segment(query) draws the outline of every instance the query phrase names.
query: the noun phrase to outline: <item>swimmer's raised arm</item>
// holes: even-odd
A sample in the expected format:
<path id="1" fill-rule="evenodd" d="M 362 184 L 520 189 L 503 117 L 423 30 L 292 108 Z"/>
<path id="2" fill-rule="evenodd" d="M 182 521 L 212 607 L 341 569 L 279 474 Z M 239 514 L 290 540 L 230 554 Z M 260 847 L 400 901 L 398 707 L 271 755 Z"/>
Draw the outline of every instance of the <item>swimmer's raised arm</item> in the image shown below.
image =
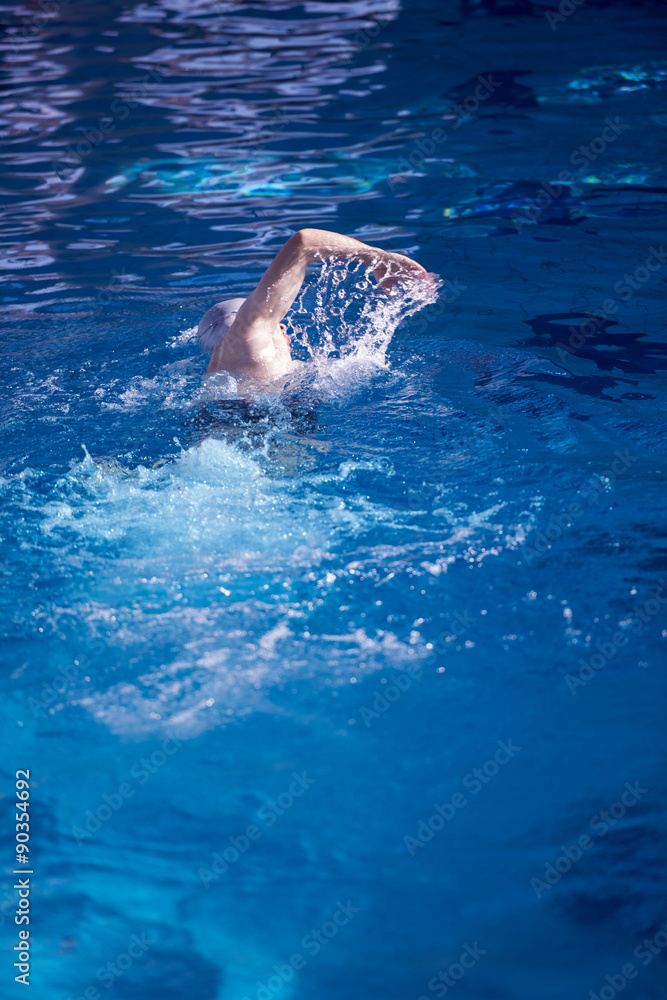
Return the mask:
<path id="1" fill-rule="evenodd" d="M 407 278 L 430 280 L 426 270 L 410 258 L 367 245 L 354 239 L 336 233 L 314 229 L 299 230 L 287 240 L 267 269 L 256 288 L 241 304 L 232 323 L 223 338 L 214 349 L 208 371 L 229 370 L 260 378 L 274 378 L 288 371 L 290 366 L 289 340 L 281 323 L 295 299 L 302 285 L 308 264 L 338 257 L 359 259 L 372 269 L 383 290 L 389 292 L 396 281 Z"/>
<path id="2" fill-rule="evenodd" d="M 308 264 L 337 257 L 355 257 L 373 269 L 378 282 L 383 283 L 402 277 L 424 278 L 428 275 L 424 267 L 407 257 L 367 245 L 357 240 L 332 232 L 314 229 L 305 229 L 297 232 L 287 241 L 278 253 L 254 290 L 239 311 L 239 316 L 243 313 L 256 319 L 260 318 L 278 322 L 284 318 L 301 288 Z"/>

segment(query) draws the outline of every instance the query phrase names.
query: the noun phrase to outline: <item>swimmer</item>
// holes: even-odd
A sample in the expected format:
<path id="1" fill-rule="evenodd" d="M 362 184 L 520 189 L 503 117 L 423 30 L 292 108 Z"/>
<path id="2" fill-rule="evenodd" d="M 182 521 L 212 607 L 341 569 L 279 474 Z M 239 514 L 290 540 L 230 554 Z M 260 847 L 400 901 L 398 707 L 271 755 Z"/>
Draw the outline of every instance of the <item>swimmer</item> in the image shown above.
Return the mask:
<path id="1" fill-rule="evenodd" d="M 370 268 L 383 291 L 389 295 L 396 283 L 403 280 L 433 282 L 432 278 L 423 267 L 406 256 L 376 248 L 342 235 L 317 229 L 304 229 L 297 232 L 283 245 L 255 288 L 247 298 L 235 298 L 218 303 L 205 313 L 198 326 L 198 339 L 201 350 L 212 353 L 207 373 L 225 371 L 256 384 L 266 383 L 288 373 L 293 366 L 290 350 L 290 339 L 282 322 L 301 288 L 309 263 L 337 258 L 352 258 L 360 260 Z"/>

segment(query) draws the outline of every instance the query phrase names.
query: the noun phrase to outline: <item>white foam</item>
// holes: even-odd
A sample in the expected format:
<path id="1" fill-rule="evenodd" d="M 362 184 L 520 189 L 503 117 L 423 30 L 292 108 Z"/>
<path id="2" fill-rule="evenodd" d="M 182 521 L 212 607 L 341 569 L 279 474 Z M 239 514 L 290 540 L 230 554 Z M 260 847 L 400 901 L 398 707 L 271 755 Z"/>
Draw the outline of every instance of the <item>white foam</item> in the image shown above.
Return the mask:
<path id="1" fill-rule="evenodd" d="M 126 469 L 117 462 L 97 461 L 87 454 L 58 485 L 58 496 L 43 508 L 43 531 L 65 574 L 78 575 L 84 565 L 91 572 L 86 598 L 77 600 L 55 617 L 106 643 L 105 669 L 79 703 L 116 733 L 144 735 L 150 731 L 195 733 L 270 707 L 271 691 L 287 681 L 314 677 L 324 685 L 349 683 L 349 677 L 411 662 L 419 653 L 392 633 L 357 628 L 354 632 L 319 636 L 308 632 L 308 621 L 318 606 L 334 599 L 337 584 L 355 569 L 341 565 L 336 550 L 351 537 L 395 514 L 360 497 L 345 511 L 332 499 L 313 505 L 313 487 L 306 482 L 297 494 L 289 483 L 269 478 L 254 459 L 223 441 L 210 438 L 182 453 L 176 462 L 156 469 Z M 308 580 L 305 598 L 296 598 L 293 581 Z M 339 470 L 341 480 L 354 470 L 347 466 Z M 153 664 L 142 672 L 141 662 Z M 127 672 L 128 662 L 139 666 Z"/>

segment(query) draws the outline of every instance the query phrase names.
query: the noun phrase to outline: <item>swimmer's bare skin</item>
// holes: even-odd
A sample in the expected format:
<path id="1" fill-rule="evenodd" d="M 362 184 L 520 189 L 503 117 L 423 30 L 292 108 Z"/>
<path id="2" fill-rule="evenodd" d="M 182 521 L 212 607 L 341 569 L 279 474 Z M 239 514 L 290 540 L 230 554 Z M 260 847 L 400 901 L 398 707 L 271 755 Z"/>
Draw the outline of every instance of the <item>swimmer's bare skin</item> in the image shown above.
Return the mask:
<path id="1" fill-rule="evenodd" d="M 401 254 L 388 252 L 336 233 L 314 229 L 303 229 L 294 234 L 279 251 L 254 290 L 243 303 L 223 339 L 214 349 L 207 372 L 228 371 L 241 374 L 254 382 L 266 382 L 285 374 L 292 368 L 292 362 L 286 328 L 281 322 L 293 303 L 302 285 L 308 264 L 317 260 L 352 256 L 372 268 L 376 279 L 384 291 L 389 293 L 396 281 L 407 278 L 431 281 L 429 274 L 421 265 Z"/>

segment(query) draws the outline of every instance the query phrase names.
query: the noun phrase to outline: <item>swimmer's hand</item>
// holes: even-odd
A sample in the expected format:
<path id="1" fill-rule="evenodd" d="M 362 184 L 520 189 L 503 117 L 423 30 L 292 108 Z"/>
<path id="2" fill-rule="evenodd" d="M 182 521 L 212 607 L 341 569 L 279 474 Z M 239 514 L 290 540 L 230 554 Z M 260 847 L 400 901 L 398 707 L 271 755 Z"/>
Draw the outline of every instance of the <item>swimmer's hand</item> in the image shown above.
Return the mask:
<path id="1" fill-rule="evenodd" d="M 378 266 L 374 268 L 374 275 L 384 293 L 390 295 L 398 283 L 417 281 L 432 285 L 434 281 L 433 276 L 415 261 L 399 253 L 382 252 L 382 260 Z"/>

